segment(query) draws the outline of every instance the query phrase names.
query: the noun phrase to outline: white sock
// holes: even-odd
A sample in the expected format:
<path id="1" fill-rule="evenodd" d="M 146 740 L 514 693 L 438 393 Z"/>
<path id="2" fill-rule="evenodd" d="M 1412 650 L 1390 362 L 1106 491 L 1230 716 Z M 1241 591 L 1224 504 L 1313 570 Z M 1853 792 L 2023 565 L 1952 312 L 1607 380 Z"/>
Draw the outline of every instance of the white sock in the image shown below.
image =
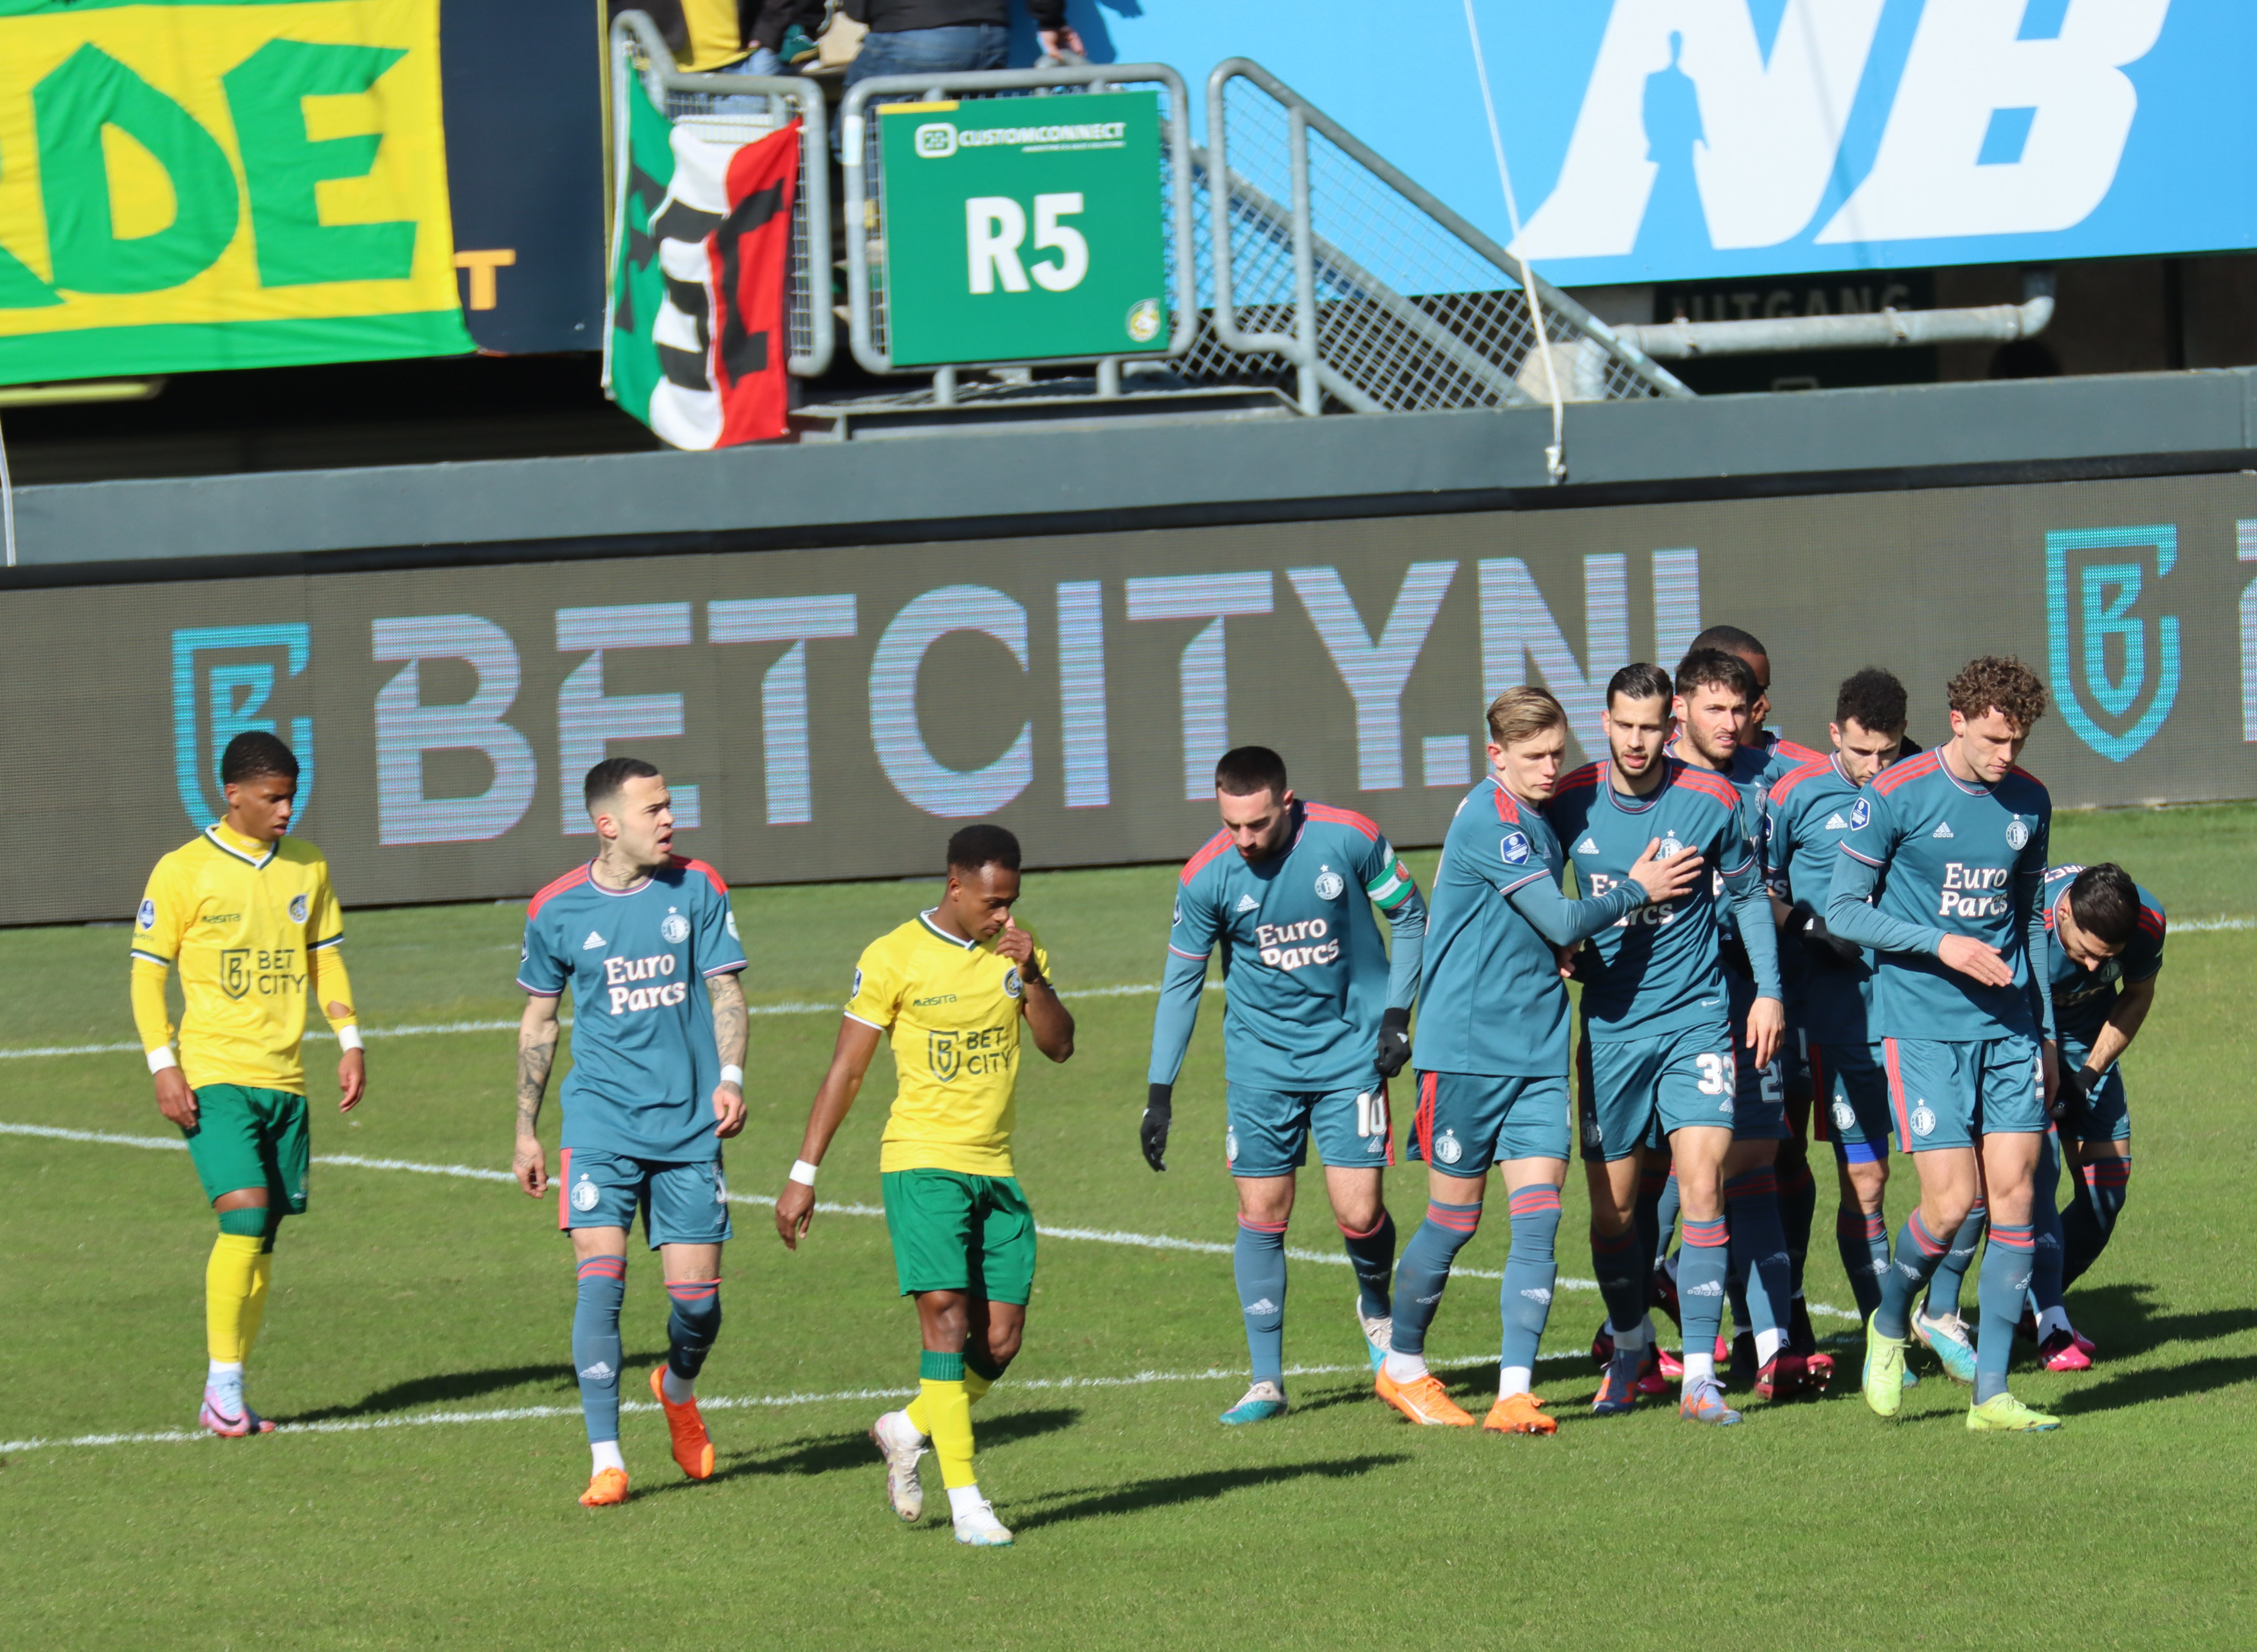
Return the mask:
<path id="1" fill-rule="evenodd" d="M 948 1488 L 952 1519 L 959 1519 L 978 1513 L 985 1500 L 976 1484 Z"/>
<path id="2" fill-rule="evenodd" d="M 209 1362 L 208 1387 L 221 1388 L 241 1388 L 244 1368 L 242 1361 L 227 1362 L 215 1359 Z"/>
<path id="3" fill-rule="evenodd" d="M 1499 1400 L 1532 1392 L 1532 1373 L 1530 1367 L 1503 1367 L 1500 1373 Z"/>
<path id="4" fill-rule="evenodd" d="M 923 1444 L 927 1437 L 917 1430 L 904 1410 L 896 1410 L 881 1415 L 880 1424 L 881 1430 L 898 1445 Z"/>
<path id="5" fill-rule="evenodd" d="M 2045 1310 L 2040 1317 L 2036 1327 L 2040 1343 L 2056 1331 L 2073 1331 L 2064 1308 L 2055 1307 Z"/>
<path id="6" fill-rule="evenodd" d="M 679 1377 L 673 1370 L 670 1364 L 662 1368 L 662 1386 L 666 1400 L 670 1403 L 680 1405 L 694 1398 L 695 1379 L 686 1380 Z"/>
<path id="7" fill-rule="evenodd" d="M 1713 1350 L 1696 1353 L 1687 1347 L 1683 1355 L 1684 1383 L 1689 1385 L 1697 1382 L 1715 1382 L 1715 1368 Z"/>
<path id="8" fill-rule="evenodd" d="M 1783 1341 L 1782 1333 L 1776 1329 L 1756 1331 L 1755 1336 L 1756 1352 L 1758 1366 L 1769 1361 L 1778 1352 Z"/>
<path id="9" fill-rule="evenodd" d="M 1409 1353 L 1391 1352 L 1385 1356 L 1384 1371 L 1390 1380 L 1398 1384 L 1416 1381 L 1429 1375 L 1429 1369 L 1422 1353 Z"/>
<path id="10" fill-rule="evenodd" d="M 591 1476 L 607 1468 L 619 1470 L 625 1473 L 625 1465 L 619 1444 L 616 1440 L 591 1444 L 592 1467 Z"/>
<path id="11" fill-rule="evenodd" d="M 1617 1349 L 1625 1352 L 1642 1352 L 1650 1343 L 1650 1326 L 1642 1319 L 1638 1324 L 1627 1331 L 1610 1328 Z"/>

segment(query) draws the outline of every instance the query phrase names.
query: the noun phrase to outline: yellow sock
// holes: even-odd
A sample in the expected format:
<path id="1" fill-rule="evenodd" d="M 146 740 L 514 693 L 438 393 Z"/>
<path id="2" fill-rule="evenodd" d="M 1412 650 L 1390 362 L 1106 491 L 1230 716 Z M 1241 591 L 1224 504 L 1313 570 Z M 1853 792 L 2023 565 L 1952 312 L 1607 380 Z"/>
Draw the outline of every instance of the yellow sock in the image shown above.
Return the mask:
<path id="1" fill-rule="evenodd" d="M 272 1253 L 263 1251 L 256 1259 L 250 1293 L 244 1304 L 241 1329 L 242 1358 L 248 1361 L 261 1328 L 269 1295 L 272 1258 Z"/>
<path id="2" fill-rule="evenodd" d="M 964 1371 L 963 1386 L 968 1405 L 976 1405 L 992 1387 L 994 1380 L 967 1367 Z M 928 1436 L 931 1435 L 930 1415 L 922 1394 L 904 1408 L 904 1414 L 918 1431 Z"/>
<path id="3" fill-rule="evenodd" d="M 248 1350 L 247 1329 L 255 1330 L 256 1321 L 250 1317 L 250 1303 L 259 1288 L 258 1271 L 262 1239 L 258 1236 L 222 1232 L 216 1238 L 207 1267 L 207 1323 L 209 1355 L 215 1361 L 241 1363 Z"/>
<path id="4" fill-rule="evenodd" d="M 931 1437 L 932 1448 L 940 1465 L 945 1486 L 952 1490 L 977 1483 L 973 1464 L 973 1439 L 969 1401 L 963 1380 L 922 1379 L 920 1401 L 929 1424 L 924 1430 Z"/>

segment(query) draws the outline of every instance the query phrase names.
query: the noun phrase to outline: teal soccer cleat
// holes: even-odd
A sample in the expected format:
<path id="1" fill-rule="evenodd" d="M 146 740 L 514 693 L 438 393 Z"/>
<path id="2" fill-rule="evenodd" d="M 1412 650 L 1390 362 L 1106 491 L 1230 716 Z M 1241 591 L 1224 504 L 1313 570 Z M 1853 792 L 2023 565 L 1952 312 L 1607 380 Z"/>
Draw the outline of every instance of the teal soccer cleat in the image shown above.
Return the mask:
<path id="1" fill-rule="evenodd" d="M 1956 1312 L 1931 1317 L 1926 1312 L 1924 1305 L 1911 1317 L 1914 1334 L 1936 1357 L 1948 1376 L 1959 1384 L 1971 1386 L 1975 1379 L 1977 1359 L 1974 1341 L 1965 1323 Z"/>
<path id="2" fill-rule="evenodd" d="M 1381 1370 L 1391 1348 L 1391 1317 L 1373 1317 L 1363 1314 L 1359 1300 L 1355 1310 L 1362 1335 L 1365 1342 L 1371 1369 L 1376 1373 Z"/>
<path id="3" fill-rule="evenodd" d="M 1284 1415 L 1289 1407 L 1282 1387 L 1273 1382 L 1260 1381 L 1253 1384 L 1238 1402 L 1220 1415 L 1219 1422 L 1227 1426 L 1239 1426 L 1270 1420 Z"/>

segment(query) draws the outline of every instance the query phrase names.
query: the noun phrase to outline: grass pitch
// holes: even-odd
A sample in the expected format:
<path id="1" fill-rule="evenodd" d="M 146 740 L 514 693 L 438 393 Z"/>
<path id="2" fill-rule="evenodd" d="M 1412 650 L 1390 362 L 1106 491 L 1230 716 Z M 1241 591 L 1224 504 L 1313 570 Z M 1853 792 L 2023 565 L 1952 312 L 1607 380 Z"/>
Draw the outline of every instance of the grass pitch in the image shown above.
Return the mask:
<path id="1" fill-rule="evenodd" d="M 18 1647 L 794 1645 L 1031 1648 L 1528 1645 L 2154 1644 L 2237 1640 L 2253 1601 L 2244 1557 L 2257 1503 L 2257 1310 L 2247 1221 L 2256 935 L 2257 902 L 2237 868 L 2257 845 L 2257 807 L 2070 815 L 2056 821 L 2056 858 L 2118 858 L 2166 900 L 2174 927 L 2157 1010 L 2130 1058 L 2138 1167 L 2118 1240 L 2070 1303 L 2103 1359 L 2077 1378 L 2018 1368 L 2016 1392 L 2069 1421 L 2046 1437 L 1969 1437 L 1963 1391 L 1929 1373 L 1892 1426 L 1856 1397 L 1853 1338 L 1835 1398 L 1748 1412 L 1741 1429 L 1695 1430 L 1662 1406 L 1609 1423 L 1588 1416 L 1595 1291 L 1560 1291 L 1539 1382 L 1563 1425 L 1553 1440 L 1412 1430 L 1369 1395 L 1343 1266 L 1293 1264 L 1287 1351 L 1296 1409 L 1281 1423 L 1229 1431 L 1213 1419 L 1242 1390 L 1244 1352 L 1227 1255 L 1233 1204 L 1220 1153 L 1220 998 L 1210 996 L 1183 1084 L 1170 1173 L 1153 1176 L 1136 1152 L 1152 997 L 1087 992 L 1157 979 L 1172 872 L 1160 867 L 1031 877 L 1021 914 L 1043 932 L 1079 1022 L 1079 1055 L 1063 1070 L 1030 1057 L 1021 1092 L 1018 1164 L 1046 1236 L 1024 1356 L 977 1414 L 982 1479 L 1019 1546 L 979 1554 L 952 1543 L 930 1460 L 931 1518 L 912 1532 L 890 1517 L 864 1430 L 888 1391 L 914 1387 L 917 1338 L 877 1219 L 831 1212 L 791 1257 L 756 1204 L 737 1207 L 722 1336 L 702 1383 L 720 1468 L 705 1485 L 683 1480 L 648 1409 L 625 1419 L 635 1500 L 621 1510 L 578 1508 L 587 1462 L 567 1350 L 574 1272 L 552 1212 L 498 1180 L 334 1163 L 316 1168 L 312 1214 L 285 1227 L 251 1397 L 296 1431 L 246 1442 L 145 1440 L 191 1429 L 202 1377 L 202 1272 L 213 1231 L 183 1152 L 0 1133 L 6 1337 L 0 1340 L 0 1640 Z M 790 1161 L 860 946 L 930 900 L 928 885 L 738 891 L 753 1004 L 819 1006 L 755 1019 L 750 1126 L 728 1156 L 735 1191 L 772 1196 Z M 372 1039 L 371 1097 L 353 1120 L 336 1118 L 327 1044 L 312 1044 L 316 1154 L 498 1172 L 509 1162 L 513 1037 L 489 1029 Z M 352 914 L 348 950 L 367 1021 L 377 1029 L 514 1020 L 518 906 Z M 121 928 L 0 933 L 0 1050 L 132 1043 Z M 0 1124 L 164 1139 L 137 1053 L 0 1056 Z M 1495 1282 L 1459 1278 L 1430 1344 L 1477 1415 L 1493 1388 Z M 884 1055 L 824 1170 L 825 1201 L 877 1205 L 876 1141 L 891 1084 Z M 637 1399 L 665 1341 L 656 1258 L 631 1255 L 624 1394 Z M 1822 1163 L 1809 1295 L 1846 1306 Z M 1581 1175 L 1569 1177 L 1561 1272 L 1588 1276 Z M 1338 1254 L 1314 1176 L 1291 1243 Z M 1461 1259 L 1494 1274 L 1506 1247 L 1501 1209 Z M 1390 1181 L 1404 1237 L 1423 1205 L 1423 1169 Z M 1213 1250 L 1158 1248 L 1065 1231 L 1192 1239 Z M 1910 1204 L 1910 1166 L 1899 1159 L 1893 1223 Z"/>

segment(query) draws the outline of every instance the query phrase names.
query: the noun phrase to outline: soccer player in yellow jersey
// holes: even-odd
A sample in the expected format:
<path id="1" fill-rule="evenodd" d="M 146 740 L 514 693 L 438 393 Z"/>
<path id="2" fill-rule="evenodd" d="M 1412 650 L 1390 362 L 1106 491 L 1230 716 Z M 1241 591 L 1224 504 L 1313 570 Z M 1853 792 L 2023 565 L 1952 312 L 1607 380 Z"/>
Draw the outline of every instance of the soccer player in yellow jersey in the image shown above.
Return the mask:
<path id="1" fill-rule="evenodd" d="M 180 1128 L 220 1230 L 206 1270 L 209 1373 L 198 1421 L 214 1434 L 231 1437 L 272 1430 L 243 1400 L 243 1368 L 264 1318 L 275 1234 L 283 1218 L 307 1210 L 309 1140 L 301 1044 L 309 999 L 320 1004 L 343 1048 L 338 1070 L 342 1112 L 350 1112 L 365 1092 L 364 1055 L 342 953 L 342 915 L 320 851 L 287 833 L 301 770 L 290 749 L 271 733 L 239 733 L 222 757 L 226 816 L 156 865 L 137 914 L 131 945 L 131 1005 L 163 1116 Z M 166 1006 L 167 974 L 178 964 L 185 1002 L 177 1058 Z"/>
<path id="2" fill-rule="evenodd" d="M 1036 1226 L 1014 1172 L 1010 1149 L 1022 1019 L 1044 1055 L 1060 1063 L 1072 1055 L 1074 1022 L 1049 981 L 1049 957 L 1034 934 L 1012 920 L 1020 889 L 1021 846 L 1009 831 L 985 823 L 960 830 L 948 843 L 946 892 L 938 904 L 874 942 L 861 955 L 829 1070 L 814 1100 L 800 1153 L 776 1205 L 776 1228 L 795 1251 L 812 1220 L 816 1168 L 853 1102 L 882 1034 L 890 1033 L 899 1087 L 882 1139 L 880 1168 L 901 1294 L 916 1297 L 923 1338 L 920 1396 L 903 1410 L 881 1415 L 870 1433 L 887 1462 L 888 1501 L 904 1522 L 921 1519 L 924 1500 L 916 1468 L 929 1437 L 940 1462 L 957 1541 L 979 1547 L 1012 1543 L 975 1482 L 971 1410 L 1019 1351 L 1036 1260 Z"/>

